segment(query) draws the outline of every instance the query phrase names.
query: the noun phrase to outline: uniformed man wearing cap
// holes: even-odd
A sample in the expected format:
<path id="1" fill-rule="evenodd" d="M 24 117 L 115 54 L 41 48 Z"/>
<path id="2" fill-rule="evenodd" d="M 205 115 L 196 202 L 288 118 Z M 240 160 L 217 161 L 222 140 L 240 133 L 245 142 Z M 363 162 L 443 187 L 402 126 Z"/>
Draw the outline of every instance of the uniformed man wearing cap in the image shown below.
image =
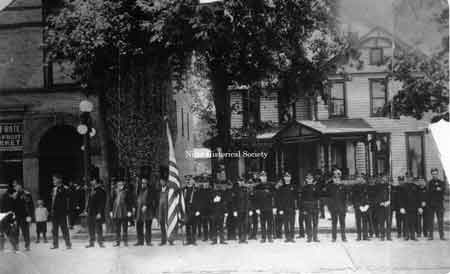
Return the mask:
<path id="1" fill-rule="evenodd" d="M 319 206 L 320 190 L 312 174 L 313 173 L 307 173 L 305 180 L 305 185 L 301 189 L 301 200 L 299 206 L 300 211 L 299 214 L 304 216 L 304 219 L 306 223 L 307 242 L 316 241 L 314 242 L 319 242 L 318 237 L 318 226 L 319 210 Z"/>
<path id="2" fill-rule="evenodd" d="M 296 185 L 292 183 L 291 176 L 289 172 L 285 172 L 283 178 L 283 184 L 279 188 L 277 193 L 278 197 L 277 202 L 278 202 L 277 206 L 278 212 L 282 220 L 285 234 L 285 242 L 295 242 L 294 238 L 295 218 L 295 203 L 297 196 L 297 192 Z"/>
<path id="3" fill-rule="evenodd" d="M 418 188 L 418 192 L 419 206 L 417 216 L 417 236 L 419 237 L 423 235 L 423 237 L 427 237 L 429 221 L 428 222 L 429 216 L 428 217 L 429 213 L 427 202 L 428 202 L 428 191 L 426 185 L 426 181 L 421 177 L 420 177 L 415 180 Z"/>
<path id="4" fill-rule="evenodd" d="M 88 191 L 89 193 L 87 204 L 87 220 L 89 236 L 89 244 L 85 247 L 87 248 L 93 247 L 96 240 L 100 247 L 104 248 L 103 241 L 103 224 L 105 221 L 106 192 L 103 188 L 101 181 L 95 175 L 91 180 L 91 185 Z"/>
<path id="5" fill-rule="evenodd" d="M 395 219 L 397 235 L 397 238 L 401 238 L 403 234 L 404 229 L 405 229 L 404 225 L 404 221 L 403 214 L 400 213 L 400 196 L 402 184 L 404 183 L 404 176 L 398 176 L 397 180 L 392 182 L 391 191 L 391 214 Z M 392 221 L 392 216 L 391 219 Z"/>
<path id="6" fill-rule="evenodd" d="M 212 229 L 211 226 L 211 208 L 212 204 L 211 203 L 212 199 L 211 198 L 212 192 L 211 185 L 209 179 L 205 176 L 203 176 L 200 189 L 199 189 L 198 193 L 200 212 L 200 219 L 202 234 L 202 241 L 208 241 L 208 239 L 212 239 L 211 234 Z"/>
<path id="7" fill-rule="evenodd" d="M 237 181 L 235 189 L 235 196 L 232 202 L 233 216 L 235 218 L 239 221 L 237 222 L 239 243 L 244 244 L 249 243 L 247 242 L 248 230 L 248 223 L 249 201 L 249 190 L 245 183 L 245 179 L 241 176 L 240 176 Z"/>
<path id="8" fill-rule="evenodd" d="M 186 217 L 187 215 L 186 224 L 186 245 L 196 245 L 196 228 L 200 221 L 201 216 L 200 215 L 200 203 L 199 199 L 198 190 L 195 185 L 195 181 L 193 177 L 187 177 L 187 184 L 184 190 L 184 194 L 186 209 Z"/>
<path id="9" fill-rule="evenodd" d="M 249 202 L 250 200 L 249 207 L 249 239 L 252 240 L 257 240 L 258 224 L 260 214 L 259 210 L 257 213 L 257 204 L 255 192 L 255 186 L 259 184 L 260 182 L 259 173 L 255 171 L 252 175 L 252 178 L 248 181 L 249 187 Z"/>
<path id="10" fill-rule="evenodd" d="M 357 234 L 357 241 L 364 240 L 368 241 L 368 232 L 369 218 L 368 214 L 369 210 L 369 201 L 367 191 L 367 187 L 366 182 L 362 174 L 357 174 L 355 181 L 355 183 L 352 187 L 351 199 L 354 209 Z"/>
<path id="11" fill-rule="evenodd" d="M 342 174 L 339 169 L 336 169 L 333 174 L 332 182 L 328 187 L 330 200 L 329 201 L 329 209 L 331 214 L 332 222 L 332 241 L 335 242 L 337 237 L 337 223 L 339 222 L 340 226 L 341 238 L 343 242 L 347 242 L 346 235 L 346 229 L 345 220 L 347 209 L 347 204 L 346 206 L 347 198 L 347 191 L 341 179 Z"/>
<path id="12" fill-rule="evenodd" d="M 418 191 L 416 184 L 414 184 L 413 180 L 410 176 L 406 176 L 406 181 L 403 185 L 401 193 L 400 202 L 400 211 L 404 216 L 406 221 L 405 224 L 405 240 L 417 240 L 416 236 L 417 214 L 419 206 Z"/>
<path id="13" fill-rule="evenodd" d="M 391 220 L 390 215 L 391 217 L 390 200 L 390 191 L 387 176 L 381 173 L 377 179 L 376 198 L 377 205 L 376 206 L 376 218 L 378 222 L 378 231 L 380 232 L 381 240 L 383 241 L 386 239 L 390 241 L 391 239 Z"/>
<path id="14" fill-rule="evenodd" d="M 212 238 L 213 236 L 212 245 L 217 244 L 219 240 L 221 244 L 226 244 L 224 233 L 224 224 L 228 215 L 226 208 L 226 201 L 224 195 L 224 190 L 222 184 L 215 184 L 214 189 L 211 196 L 211 218 Z"/>
<path id="15" fill-rule="evenodd" d="M 428 199 L 429 211 L 429 240 L 433 240 L 434 228 L 434 219 L 436 215 L 438 225 L 438 229 L 441 240 L 445 240 L 444 233 L 443 225 L 444 205 L 444 196 L 446 188 L 446 183 L 439 179 L 439 170 L 435 168 L 431 170 L 432 179 L 428 183 L 429 201 Z"/>
<path id="16" fill-rule="evenodd" d="M 262 233 L 262 237 L 261 242 L 265 243 L 267 239 L 269 242 L 273 242 L 272 236 L 273 234 L 273 212 L 275 208 L 274 193 L 274 187 L 268 182 L 266 172 L 262 171 L 260 175 L 260 184 L 255 187 L 256 205 L 256 211 L 260 218 L 261 227 Z"/>
<path id="17" fill-rule="evenodd" d="M 369 219 L 369 236 L 372 237 L 374 236 L 378 238 L 379 236 L 379 229 L 378 222 L 376 214 L 376 210 L 377 204 L 376 200 L 377 190 L 376 180 L 375 176 L 372 175 L 368 177 L 368 182 L 367 189 L 369 204 L 369 209 L 368 213 Z"/>

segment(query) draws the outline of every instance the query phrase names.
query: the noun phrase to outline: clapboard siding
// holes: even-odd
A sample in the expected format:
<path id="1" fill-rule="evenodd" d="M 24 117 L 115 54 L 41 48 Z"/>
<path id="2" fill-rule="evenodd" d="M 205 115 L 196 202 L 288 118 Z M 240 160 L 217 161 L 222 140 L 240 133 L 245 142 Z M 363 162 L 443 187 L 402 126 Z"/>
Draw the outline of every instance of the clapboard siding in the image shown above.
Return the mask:
<path id="1" fill-rule="evenodd" d="M 309 120 L 310 118 L 310 114 L 309 99 L 304 97 L 300 98 L 298 98 L 295 104 L 296 114 L 296 120 Z"/>
<path id="2" fill-rule="evenodd" d="M 243 103 L 242 93 L 238 91 L 234 91 L 236 92 L 231 92 L 230 97 L 230 104 L 232 108 L 231 117 L 231 128 L 240 128 L 243 126 L 243 122 L 242 101 Z"/>
<path id="3" fill-rule="evenodd" d="M 329 113 L 328 106 L 319 96 L 317 103 L 317 118 L 320 120 L 325 120 L 329 118 Z"/>
<path id="4" fill-rule="evenodd" d="M 261 121 L 265 122 L 269 122 L 270 121 L 274 123 L 278 123 L 279 121 L 278 99 L 278 93 L 276 92 L 271 92 L 271 93 L 265 96 L 261 96 L 260 99 L 260 113 Z"/>

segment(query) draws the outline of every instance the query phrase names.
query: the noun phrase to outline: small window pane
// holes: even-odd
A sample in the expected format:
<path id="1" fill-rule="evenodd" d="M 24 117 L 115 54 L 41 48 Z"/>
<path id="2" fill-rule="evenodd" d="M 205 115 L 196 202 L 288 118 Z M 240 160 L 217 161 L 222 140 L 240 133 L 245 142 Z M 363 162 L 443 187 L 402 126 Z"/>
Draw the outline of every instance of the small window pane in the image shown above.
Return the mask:
<path id="1" fill-rule="evenodd" d="M 372 113 L 378 115 L 384 114 L 383 113 L 383 109 L 385 105 L 385 99 L 373 99 L 372 102 Z"/>
<path id="2" fill-rule="evenodd" d="M 345 114 L 345 104 L 344 100 L 337 100 L 335 99 L 331 101 L 331 108 L 330 112 L 332 116 L 344 116 Z"/>
<path id="3" fill-rule="evenodd" d="M 373 81 L 371 82 L 372 88 L 372 97 L 385 97 L 386 93 L 386 89 L 384 81 L 380 81 L 376 80 L 378 81 Z"/>
<path id="4" fill-rule="evenodd" d="M 342 83 L 333 83 L 331 89 L 331 98 L 334 99 L 344 99 L 344 84 Z"/>
<path id="5" fill-rule="evenodd" d="M 374 48 L 370 50 L 370 61 L 371 65 L 378 65 L 382 63 L 383 56 L 382 49 L 380 48 Z"/>

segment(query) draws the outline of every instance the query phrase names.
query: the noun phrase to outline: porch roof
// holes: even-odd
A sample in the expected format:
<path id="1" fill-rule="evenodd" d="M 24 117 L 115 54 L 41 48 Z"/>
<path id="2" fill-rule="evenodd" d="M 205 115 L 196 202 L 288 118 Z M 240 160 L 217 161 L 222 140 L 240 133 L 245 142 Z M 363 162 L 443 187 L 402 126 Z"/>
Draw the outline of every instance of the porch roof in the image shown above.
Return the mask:
<path id="1" fill-rule="evenodd" d="M 375 132 L 375 129 L 370 126 L 364 119 L 358 118 L 354 119 L 341 119 L 319 120 L 315 121 L 307 120 L 293 121 L 287 125 L 273 137 L 282 141 L 297 142 L 318 140 L 323 137 L 327 137 L 333 139 L 360 139 L 368 134 Z"/>
<path id="2" fill-rule="evenodd" d="M 358 118 L 353 119 L 335 119 L 314 121 L 308 120 L 298 122 L 302 125 L 308 127 L 321 133 L 322 134 L 337 134 L 360 133 L 365 133 L 367 134 L 375 132 L 375 129 L 370 126 L 364 119 Z"/>

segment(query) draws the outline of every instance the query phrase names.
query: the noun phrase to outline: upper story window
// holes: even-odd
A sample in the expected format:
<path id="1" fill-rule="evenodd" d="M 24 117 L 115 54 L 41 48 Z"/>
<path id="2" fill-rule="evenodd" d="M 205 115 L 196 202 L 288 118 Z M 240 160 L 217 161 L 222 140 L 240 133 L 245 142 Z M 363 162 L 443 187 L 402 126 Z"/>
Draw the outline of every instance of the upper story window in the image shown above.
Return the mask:
<path id="1" fill-rule="evenodd" d="M 333 82 L 330 87 L 329 110 L 330 117 L 345 117 L 346 115 L 346 109 L 345 96 L 346 98 L 345 82 Z"/>
<path id="2" fill-rule="evenodd" d="M 259 122 L 260 120 L 260 96 L 256 95 L 249 91 L 244 91 L 243 94 L 243 104 L 242 108 L 243 108 L 244 127 L 248 127 L 253 124 L 253 125 Z"/>
<path id="3" fill-rule="evenodd" d="M 370 65 L 381 65 L 383 62 L 383 49 L 381 48 L 371 48 L 370 51 L 369 56 L 370 54 L 369 59 Z"/>
<path id="4" fill-rule="evenodd" d="M 387 84 L 385 79 L 370 79 L 370 84 L 371 112 L 371 116 L 384 116 L 384 110 L 383 112 L 384 107 L 387 102 Z"/>
<path id="5" fill-rule="evenodd" d="M 415 178 L 420 177 L 424 178 L 425 174 L 425 162 L 424 141 L 424 137 L 422 132 L 412 132 L 410 133 L 406 133 L 407 153 L 407 165 L 409 174 Z"/>

